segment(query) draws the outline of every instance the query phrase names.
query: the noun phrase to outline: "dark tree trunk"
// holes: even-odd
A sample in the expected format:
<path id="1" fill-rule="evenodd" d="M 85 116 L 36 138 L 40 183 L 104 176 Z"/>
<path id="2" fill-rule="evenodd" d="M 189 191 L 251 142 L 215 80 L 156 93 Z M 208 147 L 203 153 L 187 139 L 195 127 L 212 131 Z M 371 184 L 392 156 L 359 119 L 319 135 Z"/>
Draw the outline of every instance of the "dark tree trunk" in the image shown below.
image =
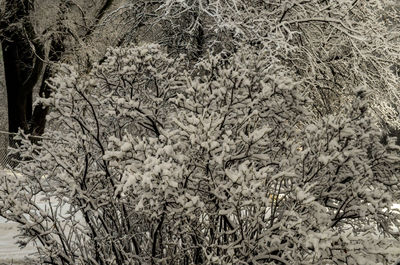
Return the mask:
<path id="1" fill-rule="evenodd" d="M 46 123 L 46 118 L 49 108 L 39 103 L 32 111 L 32 95 L 33 89 L 41 79 L 40 89 L 39 93 L 41 97 L 49 98 L 50 94 L 50 89 L 46 82 L 52 76 L 51 65 L 47 64 L 43 73 L 43 59 L 45 56 L 44 46 L 36 35 L 29 16 L 33 10 L 34 6 L 34 0 L 5 0 L 5 5 L 7 17 L 0 19 L 0 38 L 2 46 L 5 77 L 7 90 L 9 125 L 9 132 L 15 133 L 20 129 L 35 136 L 39 136 L 43 134 Z M 72 2 L 66 1 L 60 3 L 60 10 L 57 15 L 60 17 L 58 28 L 51 36 L 50 50 L 48 56 L 49 62 L 59 62 L 65 50 L 64 44 L 66 36 L 72 33 L 63 24 L 62 22 Z M 94 23 L 83 36 L 83 39 L 88 38 L 93 33 L 96 26 L 113 3 L 113 0 L 104 0 L 95 17 Z"/>
<path id="2" fill-rule="evenodd" d="M 40 103 L 35 106 L 32 117 L 31 125 L 29 129 L 29 133 L 33 135 L 38 136 L 43 135 L 46 123 L 46 117 L 49 110 L 49 107 Z M 55 62 L 60 61 L 62 55 L 65 50 L 64 44 L 63 42 L 63 38 L 54 38 L 51 43 L 50 47 L 49 60 Z M 51 77 L 52 73 L 49 65 L 47 65 L 44 72 L 41 85 L 40 87 L 39 96 L 47 99 L 50 95 L 51 90 L 47 84 L 46 81 Z"/>
<path id="3" fill-rule="evenodd" d="M 9 132 L 17 132 L 18 127 L 26 128 L 27 126 L 24 108 L 24 99 L 20 98 L 19 91 L 22 86 L 21 78 L 19 68 L 17 64 L 18 56 L 18 50 L 17 45 L 13 45 L 10 43 L 2 42 L 3 52 L 4 68 L 7 91 L 8 108 L 9 124 Z"/>
<path id="4" fill-rule="evenodd" d="M 6 8 L 8 12 L 8 16 L 1 26 L 3 32 L 2 41 L 2 47 L 5 78 L 7 90 L 9 125 L 9 132 L 17 132 L 19 128 L 27 132 L 32 114 L 32 92 L 34 87 L 40 78 L 43 63 L 40 57 L 43 57 L 44 53 L 43 45 L 37 39 L 31 23 L 28 16 L 33 7 L 33 1 L 27 0 L 22 1 L 8 0 L 6 3 Z"/>

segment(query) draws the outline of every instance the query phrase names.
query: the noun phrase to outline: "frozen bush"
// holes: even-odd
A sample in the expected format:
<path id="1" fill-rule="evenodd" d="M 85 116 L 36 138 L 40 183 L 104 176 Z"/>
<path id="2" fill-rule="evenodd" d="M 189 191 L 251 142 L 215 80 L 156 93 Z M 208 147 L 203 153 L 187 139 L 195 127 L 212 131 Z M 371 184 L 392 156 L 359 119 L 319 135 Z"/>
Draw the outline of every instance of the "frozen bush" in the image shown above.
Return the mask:
<path id="1" fill-rule="evenodd" d="M 310 100 L 301 88 L 301 81 L 293 81 L 290 69 L 282 63 L 269 45 L 254 50 L 244 46 L 228 60 L 216 55 L 208 56 L 190 69 L 183 58 L 172 59 L 156 45 L 146 45 L 141 47 L 109 49 L 105 63 L 96 66 L 88 76 L 80 76 L 68 65 L 52 81 L 53 93 L 51 98 L 42 101 L 52 109 L 49 119 L 53 129 L 44 134 L 49 140 L 33 145 L 21 134 L 21 162 L 18 168 L 23 177 L 4 176 L 0 191 L 0 215 L 21 224 L 21 235 L 25 241 L 36 241 L 40 261 L 52 264 L 329 264 L 391 264 L 400 254 L 398 240 L 399 213 L 392 207 L 399 197 L 398 172 L 399 159 L 398 148 L 391 139 L 386 145 L 380 143 L 381 134 L 375 119 L 369 112 L 368 88 L 354 87 L 354 100 L 335 114 L 325 115 L 317 119 L 309 111 Z"/>

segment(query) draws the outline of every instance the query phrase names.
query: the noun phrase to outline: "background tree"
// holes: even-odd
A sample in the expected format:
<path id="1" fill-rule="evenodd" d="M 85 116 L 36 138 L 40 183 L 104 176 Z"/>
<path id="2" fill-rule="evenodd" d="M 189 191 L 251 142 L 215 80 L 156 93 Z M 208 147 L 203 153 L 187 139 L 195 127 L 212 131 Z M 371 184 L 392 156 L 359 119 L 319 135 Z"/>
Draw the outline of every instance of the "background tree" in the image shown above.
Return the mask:
<path id="1" fill-rule="evenodd" d="M 397 87 L 398 79 L 393 68 L 399 61 L 398 38 L 398 10 L 396 1 L 387 0 L 361 1 L 282 1 L 278 3 L 265 3 L 258 1 L 222 0 L 158 1 L 130 1 L 131 4 L 120 8 L 118 14 L 127 16 L 127 21 L 135 21 L 144 26 L 139 30 L 128 31 L 129 40 L 140 41 L 143 32 L 150 33 L 153 41 L 169 48 L 170 52 L 185 53 L 191 58 L 198 58 L 206 51 L 222 52 L 228 56 L 244 43 L 255 49 L 263 43 L 279 46 L 281 59 L 293 70 L 298 80 L 305 80 L 302 85 L 304 89 L 313 100 L 312 109 L 316 116 L 338 112 L 346 101 L 352 100 L 354 86 L 365 85 L 371 89 L 371 100 L 374 105 L 371 110 L 382 120 L 382 124 L 395 128 L 399 126 L 398 119 L 399 113 L 397 108 L 399 96 Z M 140 7 L 142 11 L 139 17 L 137 11 Z"/>
<path id="2" fill-rule="evenodd" d="M 44 58 L 44 47 L 38 40 L 34 31 L 32 23 L 28 18 L 29 13 L 33 10 L 33 2 L 27 1 L 6 1 L 4 7 L 9 11 L 6 17 L 2 22 L 1 28 L 5 29 L 3 35 L 2 42 L 5 76 L 7 89 L 9 121 L 9 128 L 10 132 L 17 132 L 19 127 L 24 130 L 28 130 L 28 122 L 32 116 L 32 97 L 33 87 L 39 79 L 43 62 L 35 56 L 36 52 L 38 57 Z M 5 24 L 10 25 L 6 29 Z"/>
<path id="3" fill-rule="evenodd" d="M 17 132 L 19 128 L 34 135 L 41 135 L 44 131 L 47 109 L 39 104 L 32 110 L 32 95 L 37 87 L 41 97 L 48 97 L 49 91 L 46 83 L 50 77 L 55 64 L 66 60 L 72 63 L 82 63 L 81 61 L 75 62 L 71 60 L 71 53 L 78 51 L 91 43 L 90 38 L 97 28 L 98 24 L 111 7 L 114 1 L 108 0 L 90 3 L 86 1 L 45 1 L 23 0 L 19 1 L 3 0 L 1 11 L 2 17 L 0 30 L 7 90 L 9 125 L 9 132 Z M 85 68 L 90 60 L 86 57 Z"/>
<path id="4" fill-rule="evenodd" d="M 371 95 L 375 105 L 373 111 L 388 125 L 397 129 L 397 101 L 396 77 L 390 67 L 397 64 L 399 52 L 396 43 L 397 14 L 396 3 L 389 0 L 366 3 L 359 1 L 329 2 L 325 1 L 313 1 L 309 2 L 293 1 L 276 4 L 232 0 L 226 1 L 215 0 L 211 1 L 198 0 L 184 1 L 126 1 L 108 0 L 96 2 L 72 0 L 57 2 L 41 1 L 37 3 L 32 2 L 3 1 L 4 29 L 9 25 L 23 25 L 21 15 L 26 17 L 24 27 L 33 27 L 34 41 L 25 34 L 25 46 L 42 43 L 50 47 L 51 54 L 46 53 L 49 62 L 63 61 L 78 64 L 82 71 L 88 71 L 94 61 L 102 60 L 107 45 L 121 46 L 127 43 L 154 42 L 169 48 L 169 52 L 186 54 L 190 60 L 197 61 L 206 50 L 222 51 L 229 57 L 243 42 L 255 47 L 263 42 L 279 43 L 282 58 L 292 67 L 300 79 L 307 77 L 304 88 L 314 100 L 313 110 L 317 116 L 326 113 L 332 113 L 340 109 L 342 102 L 351 98 L 351 86 L 365 84 L 375 91 Z M 44 126 L 46 109 L 38 105 L 30 123 L 16 126 L 12 129 L 29 127 L 32 134 L 42 134 Z M 18 111 L 23 124 L 26 115 L 32 116 L 31 111 Z M 42 81 L 40 96 L 46 96 L 46 84 Z M 47 81 L 51 72 L 47 63 L 46 77 L 40 80 Z M 34 59 L 32 49 L 23 49 L 31 55 L 23 57 Z M 27 62 L 29 72 L 34 69 L 33 62 Z M 39 20 L 44 16 L 54 18 L 49 20 Z M 22 104 L 11 104 L 16 107 Z M 6 10 L 5 5 L 11 5 Z"/>
<path id="5" fill-rule="evenodd" d="M 7 96 L 6 87 L 3 79 L 4 75 L 4 69 L 3 67 L 2 60 L 0 60 L 0 113 L 7 113 Z M 8 145 L 8 135 L 1 135 L 0 138 L 0 156 L 2 157 L 6 157 Z M 0 131 L 2 131 L 6 132 L 8 129 L 8 119 L 7 115 L 0 115 Z M 6 164 L 5 161 L 1 161 L 0 163 L 2 167 Z M 0 48 L 0 58 L 2 58 L 2 53 Z"/>

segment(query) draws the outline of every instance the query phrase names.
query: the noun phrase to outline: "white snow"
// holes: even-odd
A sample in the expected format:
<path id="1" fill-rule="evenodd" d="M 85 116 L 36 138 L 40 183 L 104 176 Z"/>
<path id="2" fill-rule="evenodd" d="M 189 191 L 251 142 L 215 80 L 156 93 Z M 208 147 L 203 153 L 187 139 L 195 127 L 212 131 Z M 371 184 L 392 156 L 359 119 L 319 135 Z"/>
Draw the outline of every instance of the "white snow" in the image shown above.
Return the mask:
<path id="1" fill-rule="evenodd" d="M 0 264 L 2 262 L 21 261 L 25 259 L 30 254 L 34 253 L 35 251 L 33 244 L 29 244 L 23 248 L 19 248 L 17 242 L 19 238 L 15 238 L 18 233 L 18 224 L 14 222 L 10 222 L 0 216 Z M 38 206 L 44 210 L 49 205 L 45 203 L 47 202 L 42 202 L 42 195 L 38 194 L 36 199 L 39 203 L 38 202 Z M 68 207 L 67 205 L 61 209 L 59 213 L 61 215 L 66 213 Z M 51 205 L 56 204 L 52 199 L 51 201 Z"/>
<path id="2" fill-rule="evenodd" d="M 18 239 L 14 237 L 18 234 L 17 224 L 13 222 L 7 222 L 2 218 L 0 218 L 0 261 L 16 261 L 25 259 L 28 255 L 34 253 L 35 249 L 34 249 L 33 245 L 29 244 L 24 249 L 20 249 L 17 244 Z"/>
<path id="3" fill-rule="evenodd" d="M 18 224 L 14 222 L 8 222 L 5 218 L 0 217 L 0 261 L 14 261 L 23 260 L 30 254 L 34 253 L 35 249 L 32 244 L 28 244 L 24 249 L 19 248 L 17 242 L 19 238 L 15 238 L 18 233 Z M 10 172 L 4 171 L 6 172 L 10 174 Z"/>
<path id="4" fill-rule="evenodd" d="M 16 236 L 18 233 L 18 224 L 14 222 L 9 222 L 0 216 L 0 264 L 3 262 L 12 262 L 12 264 L 20 262 L 30 255 L 35 253 L 35 249 L 33 245 L 29 244 L 24 248 L 19 248 L 17 243 L 18 239 Z M 196 204 L 198 200 L 197 196 L 196 198 L 192 198 L 192 201 L 187 202 L 186 204 Z M 400 209 L 400 204 L 393 204 L 392 209 Z M 228 172 L 228 176 L 232 178 L 238 177 L 233 175 L 232 176 L 232 172 Z M 303 197 L 304 195 L 301 191 L 296 195 L 299 197 Z M 64 208 L 62 212 L 66 212 Z M 143 203 L 141 200 L 139 204 Z"/>
<path id="5" fill-rule="evenodd" d="M 29 244 L 25 247 L 21 249 L 17 244 L 18 238 L 15 237 L 18 235 L 18 224 L 14 222 L 8 221 L 4 218 L 0 216 L 0 262 L 8 262 L 21 261 L 25 260 L 28 255 L 35 253 L 35 248 L 32 243 Z M 2 172 L 8 174 L 15 174 L 8 170 L 0 170 Z M 39 205 L 43 210 L 46 207 L 44 203 L 40 202 Z M 36 200 L 40 201 L 41 197 L 39 194 Z"/>

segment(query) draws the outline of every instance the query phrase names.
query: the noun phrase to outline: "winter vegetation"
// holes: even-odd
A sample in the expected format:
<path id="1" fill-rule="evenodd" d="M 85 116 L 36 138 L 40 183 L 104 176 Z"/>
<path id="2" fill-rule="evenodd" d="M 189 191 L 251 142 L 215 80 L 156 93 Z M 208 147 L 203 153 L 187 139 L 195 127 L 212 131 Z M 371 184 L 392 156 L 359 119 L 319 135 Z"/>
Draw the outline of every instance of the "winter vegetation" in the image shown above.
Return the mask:
<path id="1" fill-rule="evenodd" d="M 100 10 L 86 1 L 66 1 L 67 5 L 52 5 L 59 32 L 67 33 L 61 38 L 46 32 L 46 25 L 37 22 L 35 17 L 44 7 L 36 3 L 26 10 L 30 23 L 20 26 L 26 30 L 32 26 L 37 37 L 30 47 L 51 47 L 42 51 L 45 59 L 38 83 L 40 96 L 33 107 L 44 111 L 45 123 L 24 119 L 10 154 L 14 160 L 12 173 L 0 173 L 0 216 L 19 224 L 19 245 L 35 245 L 34 264 L 88 264 L 92 265 L 125 264 L 299 264 L 390 265 L 400 258 L 399 228 L 400 224 L 399 148 L 394 137 L 399 128 L 397 74 L 399 51 L 397 28 L 398 10 L 395 2 L 383 0 L 359 1 L 275 1 L 205 0 L 129 1 L 101 1 Z M 39 59 L 31 56 L 31 69 L 11 60 L 3 46 L 6 86 L 10 86 L 7 67 L 20 67 L 26 74 L 33 73 Z M 18 50 L 3 36 L 3 43 Z"/>

